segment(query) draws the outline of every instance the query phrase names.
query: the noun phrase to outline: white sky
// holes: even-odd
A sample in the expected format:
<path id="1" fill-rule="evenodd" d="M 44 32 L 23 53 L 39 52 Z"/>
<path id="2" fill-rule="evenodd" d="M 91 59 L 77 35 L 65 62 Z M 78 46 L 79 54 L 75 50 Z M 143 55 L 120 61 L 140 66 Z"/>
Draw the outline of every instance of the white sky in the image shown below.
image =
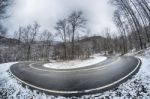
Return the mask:
<path id="1" fill-rule="evenodd" d="M 10 34 L 11 34 L 16 30 L 17 30 L 19 26 L 22 26 L 33 23 L 35 21 L 37 21 L 44 29 L 48 29 L 52 32 L 56 32 L 54 31 L 54 27 L 56 23 L 58 20 L 66 17 L 74 10 L 83 10 L 85 15 L 86 16 L 88 21 L 87 25 L 89 29 L 90 29 L 92 33 L 100 33 L 105 29 L 103 28 L 109 27 L 112 31 L 116 31 L 117 30 L 112 20 L 113 13 L 114 9 L 114 7 L 109 4 L 108 1 L 109 0 L 15 0 L 13 7 L 11 9 L 12 14 L 10 18 L 5 22 L 5 27 L 6 25 L 8 29 Z"/>

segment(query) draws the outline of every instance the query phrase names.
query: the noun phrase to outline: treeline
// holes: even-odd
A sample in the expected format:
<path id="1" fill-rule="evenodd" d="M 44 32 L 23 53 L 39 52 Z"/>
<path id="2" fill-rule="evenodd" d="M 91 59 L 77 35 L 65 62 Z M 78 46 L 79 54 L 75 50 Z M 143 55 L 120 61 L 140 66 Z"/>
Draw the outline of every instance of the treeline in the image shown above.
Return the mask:
<path id="1" fill-rule="evenodd" d="M 121 35 L 120 38 L 119 42 L 122 42 L 122 47 L 121 45 L 122 51 L 123 53 L 127 53 L 129 51 L 133 49 L 139 50 L 144 49 L 148 47 L 149 47 L 150 39 L 150 1 L 148 0 L 111 0 L 111 3 L 117 8 L 115 12 L 114 13 L 114 21 L 116 25 L 118 28 L 120 35 Z"/>
<path id="2" fill-rule="evenodd" d="M 78 41 L 79 41 L 81 36 L 80 35 L 80 31 L 81 33 L 82 29 L 84 29 L 86 24 L 86 20 L 81 11 L 74 11 L 70 16 L 64 19 L 58 21 L 55 28 L 57 31 L 57 33 L 60 37 L 63 42 L 62 45 L 63 49 L 60 49 L 63 51 L 63 55 L 59 56 L 60 57 L 65 60 L 68 59 L 75 59 L 76 57 L 80 57 L 81 54 L 79 50 L 83 50 L 79 48 L 81 47 L 75 43 Z M 55 53 L 59 53 L 61 51 L 54 50 L 58 52 Z"/>
<path id="3" fill-rule="evenodd" d="M 58 21 L 56 24 L 55 28 L 57 32 L 56 33 L 52 33 L 47 30 L 42 30 L 40 29 L 40 25 L 36 22 L 30 25 L 28 25 L 24 27 L 19 27 L 19 28 L 14 34 L 14 39 L 16 42 L 15 44 L 6 40 L 7 41 L 5 41 L 6 37 L 0 40 L 1 43 L 3 39 L 5 42 L 6 43 L 3 45 L 8 47 L 2 47 L 0 50 L 0 55 L 1 53 L 0 60 L 1 62 L 18 61 L 48 61 L 51 59 L 69 60 L 78 59 L 82 59 L 89 58 L 91 54 L 101 52 L 100 49 L 102 48 L 102 44 L 100 42 L 104 39 L 101 37 L 95 37 L 91 40 L 89 36 L 88 38 L 86 32 L 86 28 L 85 26 L 87 21 L 81 11 L 74 11 L 66 18 Z M 57 39 L 61 42 L 55 43 L 54 39 Z"/>
<path id="4" fill-rule="evenodd" d="M 45 31 L 43 32 L 40 31 L 40 26 L 36 21 L 33 25 L 29 25 L 26 27 L 20 27 L 18 31 L 15 32 L 15 38 L 19 40 L 18 45 L 18 51 L 22 51 L 18 55 L 25 57 L 21 59 L 26 60 L 42 60 L 47 61 L 50 59 L 48 58 L 67 60 L 71 60 L 85 56 L 85 57 L 89 57 L 90 55 L 90 53 L 89 53 L 85 55 L 85 53 L 87 53 L 85 49 L 83 52 L 83 49 L 79 43 L 80 37 L 80 32 L 85 28 L 86 22 L 82 12 L 80 11 L 74 11 L 65 19 L 59 20 L 56 24 L 55 28 L 57 32 L 58 33 L 52 33 L 47 30 L 43 30 Z M 54 38 L 62 42 L 57 43 L 59 44 L 53 44 L 52 46 L 52 40 L 53 42 Z"/>

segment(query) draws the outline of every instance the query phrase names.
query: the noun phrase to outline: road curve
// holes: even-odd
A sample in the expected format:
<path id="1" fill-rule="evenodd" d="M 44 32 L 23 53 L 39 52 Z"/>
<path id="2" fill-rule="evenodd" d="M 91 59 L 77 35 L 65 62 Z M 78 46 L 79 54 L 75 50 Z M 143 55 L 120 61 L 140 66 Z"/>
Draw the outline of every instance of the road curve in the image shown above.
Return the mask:
<path id="1" fill-rule="evenodd" d="M 10 71 L 15 78 L 19 80 L 24 84 L 27 85 L 32 88 L 41 90 L 49 94 L 55 95 L 70 96 L 79 96 L 84 94 L 88 94 L 92 93 L 101 92 L 108 90 L 117 86 L 123 82 L 129 79 L 132 75 L 136 73 L 140 67 L 141 63 L 141 61 L 135 57 L 123 56 L 124 57 L 114 58 L 110 58 L 107 60 L 103 62 L 88 67 L 75 69 L 65 70 L 48 69 L 43 66 L 44 63 L 26 62 L 22 62 L 15 64 L 10 67 Z"/>

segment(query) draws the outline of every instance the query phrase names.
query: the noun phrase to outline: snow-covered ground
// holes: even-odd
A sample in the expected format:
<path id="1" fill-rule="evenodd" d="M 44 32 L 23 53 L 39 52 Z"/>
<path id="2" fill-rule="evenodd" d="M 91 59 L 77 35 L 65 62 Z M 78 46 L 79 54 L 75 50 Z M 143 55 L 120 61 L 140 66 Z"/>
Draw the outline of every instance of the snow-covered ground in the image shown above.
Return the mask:
<path id="1" fill-rule="evenodd" d="M 60 69 L 73 69 L 83 67 L 90 66 L 98 63 L 103 61 L 107 59 L 107 57 L 101 56 L 98 54 L 96 54 L 92 56 L 91 55 L 90 59 L 83 60 L 79 60 L 67 61 L 58 62 L 56 61 L 49 63 L 42 65 L 47 68 Z"/>
<path id="2" fill-rule="evenodd" d="M 77 98 L 82 99 L 150 99 L 150 50 L 146 50 L 148 51 L 141 52 L 141 53 L 137 55 L 142 61 L 143 62 L 141 67 L 138 73 L 126 82 L 122 84 L 118 87 L 113 89 L 112 90 L 101 93 L 91 95 L 87 95 L 80 97 Z M 22 87 L 22 84 L 19 82 L 9 74 L 8 70 L 11 65 L 15 63 L 7 63 L 5 64 L 0 64 L 0 99 L 67 99 L 64 97 L 60 97 L 62 96 L 56 97 L 48 95 L 47 95 L 36 90 L 31 90 L 26 86 L 27 87 Z"/>

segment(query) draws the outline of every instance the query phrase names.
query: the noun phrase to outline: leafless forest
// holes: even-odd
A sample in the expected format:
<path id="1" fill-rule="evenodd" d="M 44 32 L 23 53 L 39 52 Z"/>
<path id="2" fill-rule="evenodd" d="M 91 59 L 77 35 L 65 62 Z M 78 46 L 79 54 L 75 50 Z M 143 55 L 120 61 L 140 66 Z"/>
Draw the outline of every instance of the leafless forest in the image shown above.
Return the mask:
<path id="1" fill-rule="evenodd" d="M 4 28 L 1 21 L 11 16 L 7 13 L 7 9 L 13 2 L 13 0 L 0 0 L 0 62 L 23 61 L 48 61 L 51 59 L 67 60 L 80 59 L 85 59 L 90 57 L 90 55 L 97 53 L 101 53 L 107 55 L 113 55 L 118 54 L 123 55 L 133 50 L 139 50 L 144 49 L 150 46 L 150 1 L 148 0 L 110 0 L 110 3 L 116 7 L 116 12 L 115 10 L 113 20 L 117 27 L 119 35 L 112 35 L 110 28 L 104 28 L 104 35 L 98 36 L 100 35 L 91 35 L 86 27 L 86 23 L 89 21 L 84 16 L 84 11 L 73 11 L 69 16 L 64 19 L 59 19 L 55 26 L 56 33 L 52 33 L 51 31 L 47 30 L 41 30 L 41 26 L 37 21 L 24 27 L 18 27 L 18 30 L 16 30 L 12 38 L 7 38 L 7 29 Z M 60 39 L 58 40 L 55 39 Z"/>

